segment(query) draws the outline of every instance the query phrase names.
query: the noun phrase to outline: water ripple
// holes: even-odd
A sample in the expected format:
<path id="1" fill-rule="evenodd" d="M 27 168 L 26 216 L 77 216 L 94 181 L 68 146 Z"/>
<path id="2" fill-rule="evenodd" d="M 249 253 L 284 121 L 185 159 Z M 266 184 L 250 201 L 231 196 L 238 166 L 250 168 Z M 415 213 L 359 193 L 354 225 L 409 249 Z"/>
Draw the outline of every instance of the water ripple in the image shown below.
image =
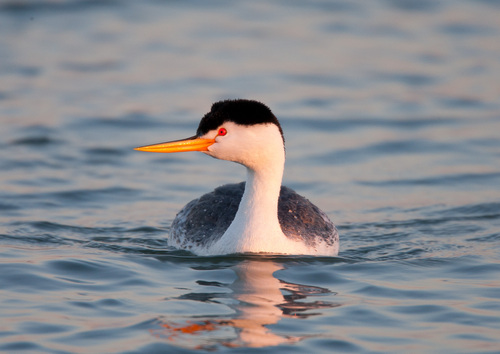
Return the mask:
<path id="1" fill-rule="evenodd" d="M 32 12 L 34 13 L 58 11 L 69 12 L 84 10 L 90 10 L 96 6 L 100 7 L 105 6 L 116 5 L 119 3 L 114 0 L 93 1 L 85 0 L 76 0 L 64 2 L 42 1 L 22 1 L 24 2 L 5 0 L 0 5 L 0 11 L 10 12 L 15 13 Z"/>
<path id="2" fill-rule="evenodd" d="M 434 0 L 229 2 L 39 0 L 19 1 L 0 1 L 0 157 L 0 352 L 100 353 L 187 352 L 199 351 L 288 353 L 497 352 L 499 346 L 500 198 L 498 94 L 499 46 L 498 0 L 438 1 Z M 232 182 L 239 170 L 197 154 L 149 156 L 134 152 L 131 147 L 191 134 L 212 101 L 233 97 L 254 98 L 269 104 L 282 123 L 287 141 L 287 178 L 337 220 L 342 246 L 338 257 L 255 255 L 198 256 L 168 247 L 169 224 L 183 204 L 219 184 Z"/>
<path id="3" fill-rule="evenodd" d="M 413 185 L 445 186 L 459 185 L 476 184 L 500 182 L 500 173 L 496 172 L 489 173 L 468 173 L 445 175 L 432 177 L 409 179 L 403 179 L 380 181 L 357 181 L 361 185 L 384 187 L 404 186 Z"/>

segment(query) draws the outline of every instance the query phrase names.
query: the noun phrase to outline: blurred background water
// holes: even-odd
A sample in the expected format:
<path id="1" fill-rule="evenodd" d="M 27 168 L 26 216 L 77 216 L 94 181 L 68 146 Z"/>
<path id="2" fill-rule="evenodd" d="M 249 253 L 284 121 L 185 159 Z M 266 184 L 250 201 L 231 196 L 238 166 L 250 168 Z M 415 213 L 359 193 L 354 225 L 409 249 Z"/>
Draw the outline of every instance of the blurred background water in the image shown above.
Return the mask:
<path id="1" fill-rule="evenodd" d="M 141 353 L 211 350 L 234 352 L 318 353 L 323 352 L 423 352 L 489 353 L 500 352 L 500 2 L 495 0 L 264 1 L 240 2 L 223 1 L 107 0 L 0 0 L 0 352 Z M 182 205 L 221 184 L 240 181 L 246 175 L 242 167 L 196 153 L 168 156 L 135 152 L 132 147 L 194 135 L 198 122 L 214 101 L 229 98 L 252 98 L 268 104 L 284 125 L 288 158 L 283 182 L 319 205 L 338 226 L 341 239 L 339 258 L 243 256 L 199 257 L 167 247 L 170 223 Z"/>

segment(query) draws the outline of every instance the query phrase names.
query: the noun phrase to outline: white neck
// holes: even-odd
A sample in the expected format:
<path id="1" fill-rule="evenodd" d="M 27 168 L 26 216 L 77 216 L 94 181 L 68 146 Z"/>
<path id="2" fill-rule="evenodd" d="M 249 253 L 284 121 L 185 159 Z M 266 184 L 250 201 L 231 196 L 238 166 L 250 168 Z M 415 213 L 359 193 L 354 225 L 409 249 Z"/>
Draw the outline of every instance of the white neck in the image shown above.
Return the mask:
<path id="1" fill-rule="evenodd" d="M 247 168 L 247 180 L 244 193 L 237 212 L 235 218 L 218 243 L 227 250 L 229 247 L 231 252 L 239 253 L 248 252 L 272 252 L 276 244 L 283 235 L 278 219 L 278 201 L 283 173 L 284 159 L 281 163 L 268 168 L 257 171 Z"/>
<path id="2" fill-rule="evenodd" d="M 285 154 L 283 141 L 277 127 L 269 125 L 258 128 L 248 129 L 248 134 L 252 133 L 256 134 L 251 137 L 252 142 L 259 138 L 263 139 L 254 143 L 253 147 L 233 160 L 247 166 L 247 179 L 244 193 L 237 212 L 233 221 L 222 237 L 210 248 L 209 253 L 213 254 L 220 253 L 269 252 L 276 252 L 276 246 L 282 244 L 285 237 L 279 224 L 278 215 L 278 203 L 285 161 Z M 243 132 L 239 137 L 244 137 Z"/>
<path id="3" fill-rule="evenodd" d="M 227 135 L 216 137 L 216 143 L 210 146 L 206 153 L 214 157 L 239 163 L 247 167 L 247 183 L 237 212 L 233 221 L 220 239 L 199 253 L 205 255 L 240 253 L 259 253 L 304 254 L 310 252 L 304 248 L 304 244 L 291 240 L 285 236 L 280 226 L 278 218 L 278 203 L 285 160 L 285 153 L 283 139 L 277 126 L 273 124 L 265 124 L 248 127 L 227 122 L 223 125 L 227 130 Z M 213 138 L 216 132 L 207 133 L 207 137 Z"/>

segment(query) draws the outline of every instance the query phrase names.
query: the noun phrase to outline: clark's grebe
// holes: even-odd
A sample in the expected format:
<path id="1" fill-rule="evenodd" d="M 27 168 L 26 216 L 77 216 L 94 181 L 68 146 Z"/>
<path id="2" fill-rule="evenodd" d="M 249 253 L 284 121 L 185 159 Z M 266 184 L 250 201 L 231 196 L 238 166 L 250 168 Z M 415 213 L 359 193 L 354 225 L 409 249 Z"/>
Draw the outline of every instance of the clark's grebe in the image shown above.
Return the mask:
<path id="1" fill-rule="evenodd" d="M 267 106 L 257 101 L 240 99 L 220 101 L 213 104 L 210 112 L 202 118 L 195 136 L 185 139 L 135 148 L 141 151 L 168 153 L 190 151 L 199 151 L 216 158 L 240 163 L 247 168 L 247 182 L 225 185 L 190 202 L 178 213 L 172 224 L 169 245 L 201 255 L 216 255 L 238 253 L 261 253 L 334 256 L 338 254 L 339 240 L 337 229 L 324 212 L 291 189 L 281 185 L 285 160 L 284 139 L 282 129 L 277 119 Z"/>

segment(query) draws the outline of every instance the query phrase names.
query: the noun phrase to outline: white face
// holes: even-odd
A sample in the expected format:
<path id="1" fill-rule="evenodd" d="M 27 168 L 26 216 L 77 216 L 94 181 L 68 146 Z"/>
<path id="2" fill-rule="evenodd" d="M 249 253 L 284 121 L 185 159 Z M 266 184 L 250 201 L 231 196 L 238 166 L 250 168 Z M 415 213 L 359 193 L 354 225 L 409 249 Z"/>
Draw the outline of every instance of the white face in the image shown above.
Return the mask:
<path id="1" fill-rule="evenodd" d="M 239 125 L 233 122 L 226 122 L 215 130 L 210 131 L 200 138 L 215 139 L 215 143 L 209 147 L 205 153 L 213 157 L 224 160 L 233 161 L 242 164 L 251 169 L 258 169 L 284 160 L 284 149 L 283 140 L 277 126 L 271 123 L 265 124 L 260 124 L 248 126 L 244 125 Z M 226 135 L 221 135 L 221 129 L 225 129 Z"/>

